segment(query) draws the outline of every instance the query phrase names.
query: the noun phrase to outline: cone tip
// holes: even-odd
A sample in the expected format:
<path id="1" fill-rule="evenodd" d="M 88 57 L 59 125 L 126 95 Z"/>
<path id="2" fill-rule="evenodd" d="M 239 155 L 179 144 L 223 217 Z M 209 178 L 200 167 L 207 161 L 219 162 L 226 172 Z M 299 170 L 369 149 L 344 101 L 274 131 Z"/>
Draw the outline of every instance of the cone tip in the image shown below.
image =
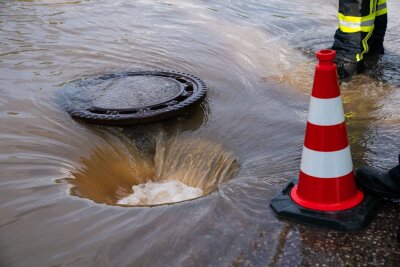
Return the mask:
<path id="1" fill-rule="evenodd" d="M 335 59 L 336 55 L 336 51 L 334 50 L 329 49 L 325 49 L 323 50 L 318 50 L 316 54 L 318 59 L 324 61 L 333 61 Z"/>

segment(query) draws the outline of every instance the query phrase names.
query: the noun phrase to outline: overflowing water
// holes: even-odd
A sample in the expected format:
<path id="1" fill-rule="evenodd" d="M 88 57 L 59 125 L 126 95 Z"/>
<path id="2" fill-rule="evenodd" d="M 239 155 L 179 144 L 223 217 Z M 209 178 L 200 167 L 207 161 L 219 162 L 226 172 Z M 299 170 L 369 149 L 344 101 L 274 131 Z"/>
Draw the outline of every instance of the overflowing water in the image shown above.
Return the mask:
<path id="1" fill-rule="evenodd" d="M 117 201 L 117 204 L 123 205 L 140 206 L 161 205 L 159 204 L 175 203 L 196 198 L 203 196 L 203 190 L 199 188 L 191 187 L 179 181 L 175 180 L 162 181 L 158 182 L 154 182 L 150 180 L 144 184 L 140 184 L 132 187 L 133 192 L 132 194 Z"/>
<path id="2" fill-rule="evenodd" d="M 395 240 L 395 230 L 400 218 L 398 204 L 387 204 L 367 229 L 353 233 L 340 233 L 303 226 L 276 219 L 269 206 L 270 200 L 283 185 L 298 174 L 310 91 L 315 62 L 314 50 L 330 47 L 337 24 L 337 0 L 307 1 L 303 0 L 285 1 L 214 1 L 210 0 L 66 1 L 58 0 L 0 1 L 0 266 L 310 266 L 381 265 L 396 266 L 400 260 L 400 246 Z M 58 93 L 67 83 L 105 74 L 148 69 L 167 69 L 192 73 L 202 78 L 208 86 L 208 97 L 191 112 L 155 124 L 124 128 L 94 126 L 72 119 L 59 104 Z M 381 168 L 394 166 L 400 149 L 400 80 L 399 67 L 400 21 L 398 1 L 388 1 L 389 23 L 385 43 L 386 53 L 374 67 L 341 86 L 354 165 L 366 164 Z M 162 182 L 169 179 L 203 190 L 203 197 L 170 205 L 151 207 L 125 207 L 116 203 L 133 193 L 132 187 Z"/>
<path id="3" fill-rule="evenodd" d="M 150 195 L 155 190 L 161 189 L 164 184 L 168 192 L 179 187 L 185 185 L 189 195 L 194 197 L 185 197 L 185 191 L 181 192 L 184 199 L 178 201 L 199 197 L 199 191 L 193 192 L 192 187 L 201 190 L 201 195 L 206 195 L 216 191 L 218 185 L 234 177 L 238 169 L 237 159 L 232 152 L 225 149 L 219 144 L 210 141 L 187 137 L 183 134 L 171 136 L 156 127 L 149 126 L 142 129 L 138 126 L 133 134 L 131 130 L 129 138 L 117 131 L 111 130 L 112 139 L 106 143 L 93 149 L 88 156 L 80 159 L 80 167 L 70 172 L 70 177 L 58 180 L 60 183 L 67 182 L 70 186 L 70 192 L 74 195 L 89 199 L 95 202 L 113 205 L 122 204 L 118 202 L 132 193 L 132 187 L 135 194 L 135 188 L 140 189 L 144 185 L 148 185 L 140 194 L 148 191 Z M 152 205 L 175 202 L 171 196 L 156 202 L 161 203 L 141 203 L 136 205 Z M 172 179 L 180 183 L 170 184 L 163 183 Z M 115 137 L 121 138 L 122 142 Z"/>

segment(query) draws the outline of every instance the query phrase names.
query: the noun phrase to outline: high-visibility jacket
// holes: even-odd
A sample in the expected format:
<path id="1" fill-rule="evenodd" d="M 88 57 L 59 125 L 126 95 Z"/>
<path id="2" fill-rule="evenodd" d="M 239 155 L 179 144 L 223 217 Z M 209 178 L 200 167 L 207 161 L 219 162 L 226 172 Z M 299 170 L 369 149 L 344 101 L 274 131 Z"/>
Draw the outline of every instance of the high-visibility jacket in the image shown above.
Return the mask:
<path id="1" fill-rule="evenodd" d="M 337 54 L 337 58 L 347 61 L 353 62 L 357 62 L 363 59 L 364 55 L 369 52 L 376 53 L 375 49 L 383 49 L 383 41 L 386 30 L 387 22 L 387 0 L 339 0 L 339 10 L 338 14 L 339 22 L 338 28 L 335 34 L 335 40 L 332 48 L 336 50 Z"/>

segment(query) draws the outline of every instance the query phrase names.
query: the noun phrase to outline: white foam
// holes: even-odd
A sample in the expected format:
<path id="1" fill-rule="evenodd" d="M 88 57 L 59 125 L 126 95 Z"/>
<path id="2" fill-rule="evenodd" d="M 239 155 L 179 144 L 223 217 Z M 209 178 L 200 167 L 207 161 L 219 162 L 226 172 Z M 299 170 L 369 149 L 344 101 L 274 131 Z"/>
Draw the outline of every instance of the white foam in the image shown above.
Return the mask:
<path id="1" fill-rule="evenodd" d="M 175 180 L 171 180 L 158 182 L 154 182 L 150 180 L 146 183 L 137 185 L 132 187 L 133 193 L 130 195 L 119 200 L 116 204 L 127 205 L 155 205 L 160 204 L 177 202 L 195 198 L 199 197 L 203 195 L 203 190 L 201 189 L 189 186 L 179 181 Z"/>

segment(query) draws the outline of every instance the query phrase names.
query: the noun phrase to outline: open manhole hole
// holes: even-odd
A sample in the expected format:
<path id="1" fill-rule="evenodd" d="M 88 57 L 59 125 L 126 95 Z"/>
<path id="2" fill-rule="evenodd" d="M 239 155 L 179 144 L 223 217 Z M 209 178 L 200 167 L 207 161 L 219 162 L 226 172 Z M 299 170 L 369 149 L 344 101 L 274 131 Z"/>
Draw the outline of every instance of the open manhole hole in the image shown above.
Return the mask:
<path id="1" fill-rule="evenodd" d="M 155 206 L 180 202 L 194 199 L 208 195 L 216 191 L 219 185 L 229 180 L 236 175 L 238 168 L 237 160 L 233 153 L 227 150 L 221 145 L 211 141 L 198 138 L 177 137 L 167 138 L 162 135 L 155 137 L 155 146 L 153 154 L 144 153 L 132 143 L 129 145 L 117 143 L 112 143 L 94 148 L 88 156 L 80 159 L 80 167 L 71 173 L 70 178 L 62 179 L 71 185 L 70 194 L 89 199 L 95 202 L 111 205 L 130 206 Z"/>
<path id="2" fill-rule="evenodd" d="M 68 84 L 63 92 L 63 104 L 71 116 L 78 118 L 90 123 L 108 125 L 129 125 L 152 122 L 176 115 L 202 100 L 205 96 L 206 92 L 206 86 L 204 82 L 197 77 L 192 75 L 179 72 L 169 71 L 139 71 L 135 72 L 128 72 L 104 75 L 94 78 L 75 81 Z"/>

